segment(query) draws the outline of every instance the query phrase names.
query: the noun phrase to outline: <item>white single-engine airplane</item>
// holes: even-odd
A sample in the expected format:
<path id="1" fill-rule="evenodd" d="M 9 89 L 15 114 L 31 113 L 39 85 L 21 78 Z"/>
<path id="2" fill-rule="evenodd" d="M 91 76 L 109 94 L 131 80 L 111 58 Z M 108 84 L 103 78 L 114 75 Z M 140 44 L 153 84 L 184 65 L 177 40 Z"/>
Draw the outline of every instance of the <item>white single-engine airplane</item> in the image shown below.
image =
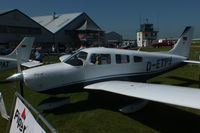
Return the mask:
<path id="1" fill-rule="evenodd" d="M 32 48 L 33 43 L 34 41 L 34 37 L 24 37 L 24 38 L 21 42 L 9 55 L 1 56 L 0 57 L 0 71 L 7 70 L 7 69 L 16 68 L 17 66 L 17 61 L 20 60 L 20 63 L 22 66 L 31 67 L 38 65 L 40 65 L 40 63 L 36 61 L 33 61 L 29 60 Z"/>
<path id="2" fill-rule="evenodd" d="M 144 81 L 155 76 L 181 66 L 186 63 L 199 63 L 199 62 L 187 60 L 189 55 L 190 47 L 193 31 L 193 27 L 186 27 L 180 38 L 172 49 L 167 52 L 145 52 L 129 50 L 125 50 L 106 48 L 91 48 L 83 49 L 70 56 L 65 59 L 62 58 L 62 62 L 54 64 L 37 67 L 25 70 L 10 77 L 6 80 L 23 80 L 26 86 L 32 90 L 42 93 L 55 94 L 67 92 L 74 92 L 88 89 L 91 90 L 100 90 L 137 98 L 144 99 L 138 105 L 122 108 L 121 112 L 132 112 L 140 109 L 146 105 L 146 101 L 148 100 L 171 104 L 200 109 L 200 89 L 154 84 L 140 83 L 137 81 Z"/>

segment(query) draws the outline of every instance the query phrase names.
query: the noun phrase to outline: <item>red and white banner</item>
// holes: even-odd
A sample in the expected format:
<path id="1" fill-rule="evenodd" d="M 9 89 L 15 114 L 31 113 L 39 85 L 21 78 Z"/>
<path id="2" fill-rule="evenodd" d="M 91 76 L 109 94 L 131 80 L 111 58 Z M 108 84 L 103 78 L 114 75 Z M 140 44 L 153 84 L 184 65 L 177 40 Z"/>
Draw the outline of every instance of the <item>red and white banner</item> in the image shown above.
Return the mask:
<path id="1" fill-rule="evenodd" d="M 13 116 L 11 125 L 10 129 L 10 133 L 46 133 L 46 132 L 37 122 L 30 111 L 28 109 L 22 102 L 18 97 L 16 100 L 16 103 Z"/>

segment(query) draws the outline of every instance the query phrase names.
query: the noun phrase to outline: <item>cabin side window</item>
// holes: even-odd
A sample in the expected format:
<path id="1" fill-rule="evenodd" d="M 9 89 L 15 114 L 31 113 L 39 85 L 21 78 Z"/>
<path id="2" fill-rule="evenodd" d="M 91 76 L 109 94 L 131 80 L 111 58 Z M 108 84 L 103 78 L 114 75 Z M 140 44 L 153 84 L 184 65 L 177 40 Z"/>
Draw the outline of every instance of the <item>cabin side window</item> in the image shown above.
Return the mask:
<path id="1" fill-rule="evenodd" d="M 73 66 L 83 66 L 83 65 L 85 62 L 87 58 L 88 53 L 84 52 L 79 52 L 79 53 L 73 56 L 65 62 L 65 63 L 69 64 Z"/>
<path id="2" fill-rule="evenodd" d="M 111 64 L 111 55 L 109 54 L 92 54 L 91 56 L 90 63 L 96 65 L 102 65 L 107 64 Z"/>
<path id="3" fill-rule="evenodd" d="M 139 56 L 135 56 L 133 57 L 134 59 L 135 64 L 136 63 L 144 61 L 143 60 L 143 58 Z"/>
<path id="4" fill-rule="evenodd" d="M 130 61 L 129 56 L 127 55 L 116 54 L 116 63 L 118 64 L 129 63 Z"/>

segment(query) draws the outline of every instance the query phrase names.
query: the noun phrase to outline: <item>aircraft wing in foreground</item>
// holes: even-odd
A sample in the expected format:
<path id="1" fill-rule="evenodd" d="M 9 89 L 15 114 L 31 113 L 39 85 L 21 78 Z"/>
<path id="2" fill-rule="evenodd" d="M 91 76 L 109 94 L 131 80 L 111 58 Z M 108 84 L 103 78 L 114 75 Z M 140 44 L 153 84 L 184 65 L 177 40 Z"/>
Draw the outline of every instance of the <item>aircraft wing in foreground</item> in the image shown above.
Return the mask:
<path id="1" fill-rule="evenodd" d="M 167 85 L 154 84 L 144 83 L 133 82 L 123 81 L 109 81 L 105 82 L 102 82 L 94 84 L 89 85 L 84 87 L 85 89 L 106 91 L 123 95 L 142 99 L 147 100 L 153 101 L 170 104 L 188 107 L 198 109 L 200 109 L 200 91 L 199 89 L 184 87 L 173 86 Z"/>

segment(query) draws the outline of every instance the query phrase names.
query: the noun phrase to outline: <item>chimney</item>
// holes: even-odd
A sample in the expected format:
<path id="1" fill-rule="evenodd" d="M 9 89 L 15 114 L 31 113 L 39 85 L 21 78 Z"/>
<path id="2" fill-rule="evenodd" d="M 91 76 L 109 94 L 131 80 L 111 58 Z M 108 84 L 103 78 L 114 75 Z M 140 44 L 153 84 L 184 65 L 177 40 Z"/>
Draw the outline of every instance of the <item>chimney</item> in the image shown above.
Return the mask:
<path id="1" fill-rule="evenodd" d="M 54 12 L 53 11 L 52 16 L 53 20 L 56 19 L 56 13 Z"/>
<path id="2" fill-rule="evenodd" d="M 148 18 L 146 18 L 146 24 L 148 24 Z"/>

